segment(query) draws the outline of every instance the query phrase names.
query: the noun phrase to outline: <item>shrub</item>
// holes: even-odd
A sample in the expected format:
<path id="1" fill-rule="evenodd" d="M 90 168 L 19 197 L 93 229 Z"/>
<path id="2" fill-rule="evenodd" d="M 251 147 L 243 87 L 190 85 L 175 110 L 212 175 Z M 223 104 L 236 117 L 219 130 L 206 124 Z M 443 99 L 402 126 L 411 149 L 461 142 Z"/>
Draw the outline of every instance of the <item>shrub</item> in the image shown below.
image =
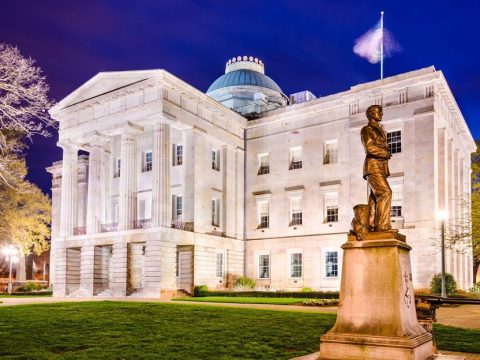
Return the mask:
<path id="1" fill-rule="evenodd" d="M 307 299 L 309 300 L 304 300 L 302 304 L 308 306 L 331 306 L 338 305 L 339 301 L 338 299 Z"/>
<path id="2" fill-rule="evenodd" d="M 314 291 L 312 289 L 308 287 L 305 287 L 300 291 L 304 293 L 310 293 Z"/>
<path id="3" fill-rule="evenodd" d="M 208 293 L 208 286 L 206 285 L 202 285 L 198 286 L 195 286 L 194 291 L 194 297 L 202 297 L 206 296 L 206 293 Z"/>
<path id="4" fill-rule="evenodd" d="M 445 273 L 445 277 L 446 291 L 447 295 L 454 295 L 456 292 L 456 282 L 454 278 L 451 274 L 447 273 Z M 437 294 L 441 294 L 441 273 L 437 273 L 432 279 L 430 285 L 432 293 Z"/>
<path id="5" fill-rule="evenodd" d="M 271 291 L 205 291 L 202 296 L 232 297 L 252 297 L 275 298 L 306 298 L 313 299 L 311 298 L 330 299 L 339 299 L 339 292 L 323 292 L 319 291 L 307 292 L 300 292 L 278 291 L 275 292 Z"/>
<path id="6" fill-rule="evenodd" d="M 245 277 L 241 276 L 243 277 L 238 278 L 235 284 L 236 287 L 244 289 L 254 289 L 256 285 L 256 282 L 252 279 Z"/>
<path id="7" fill-rule="evenodd" d="M 473 286 L 469 291 L 475 293 L 480 293 L 480 282 L 476 282 Z"/>

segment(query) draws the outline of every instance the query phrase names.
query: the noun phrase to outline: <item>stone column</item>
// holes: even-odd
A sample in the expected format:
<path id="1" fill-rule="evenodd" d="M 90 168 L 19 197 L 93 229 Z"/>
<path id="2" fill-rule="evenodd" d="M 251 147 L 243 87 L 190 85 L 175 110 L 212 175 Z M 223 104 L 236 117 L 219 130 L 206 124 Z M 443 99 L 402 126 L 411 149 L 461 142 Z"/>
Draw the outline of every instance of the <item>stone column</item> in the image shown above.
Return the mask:
<path id="1" fill-rule="evenodd" d="M 136 181 L 137 177 L 136 154 L 136 130 L 130 127 L 126 127 L 123 131 L 121 138 L 121 156 L 120 179 L 119 204 L 119 230 L 124 230 L 133 229 L 136 218 L 136 210 L 137 206 L 136 195 Z"/>
<path id="2" fill-rule="evenodd" d="M 94 288 L 94 246 L 92 241 L 88 240 L 83 243 L 81 250 L 80 276 L 80 283 L 79 296 L 89 297 L 93 296 Z"/>
<path id="3" fill-rule="evenodd" d="M 88 186 L 87 209 L 87 234 L 94 234 L 99 232 L 102 219 L 102 207 L 103 209 L 102 189 L 105 179 L 102 177 L 104 164 L 104 142 L 96 137 L 90 143 L 89 165 L 88 176 Z"/>
<path id="4" fill-rule="evenodd" d="M 60 145 L 63 149 L 62 175 L 61 194 L 61 204 L 60 227 L 60 236 L 64 237 L 73 235 L 73 229 L 77 223 L 77 208 L 76 204 L 77 196 L 77 179 L 78 149 L 71 144 L 62 144 Z"/>
<path id="5" fill-rule="evenodd" d="M 112 263 L 111 267 L 112 275 L 111 274 L 112 281 L 109 285 L 110 291 L 111 289 L 112 296 L 126 296 L 127 288 L 128 264 L 128 249 L 127 244 L 123 237 L 119 237 L 114 240 L 112 252 Z"/>
<path id="6" fill-rule="evenodd" d="M 223 176 L 223 194 L 222 209 L 223 217 L 222 215 L 223 224 L 222 229 L 227 237 L 236 237 L 236 223 L 237 219 L 236 192 L 237 171 L 236 166 L 236 154 L 234 149 L 228 146 L 223 146 L 222 150 L 223 162 L 222 166 Z"/>
<path id="7" fill-rule="evenodd" d="M 152 187 L 152 226 L 155 227 L 161 226 L 170 227 L 172 218 L 171 193 L 170 182 L 171 154 L 170 125 L 165 123 L 156 123 L 154 126 L 153 138 L 152 167 L 153 174 Z"/>

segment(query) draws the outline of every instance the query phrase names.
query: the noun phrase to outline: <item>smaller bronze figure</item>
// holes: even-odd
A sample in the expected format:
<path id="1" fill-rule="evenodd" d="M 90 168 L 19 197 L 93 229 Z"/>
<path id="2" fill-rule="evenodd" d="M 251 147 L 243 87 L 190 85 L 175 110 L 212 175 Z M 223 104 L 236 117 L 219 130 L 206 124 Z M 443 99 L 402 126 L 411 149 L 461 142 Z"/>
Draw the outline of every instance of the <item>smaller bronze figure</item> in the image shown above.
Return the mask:
<path id="1" fill-rule="evenodd" d="M 361 241 L 365 239 L 365 235 L 369 232 L 369 227 L 370 209 L 369 205 L 363 204 L 358 204 L 353 207 L 354 213 L 354 217 L 351 224 L 352 228 L 351 230 L 351 234 L 355 235 L 357 240 Z"/>
<path id="2" fill-rule="evenodd" d="M 387 178 L 390 174 L 388 165 L 388 161 L 391 157 L 388 146 L 386 134 L 380 124 L 383 114 L 382 107 L 378 105 L 372 105 L 366 111 L 366 115 L 368 119 L 368 124 L 361 129 L 361 137 L 366 155 L 363 172 L 363 176 L 368 182 L 370 193 L 368 204 L 370 208 L 369 230 L 377 232 L 391 230 L 390 210 L 391 208 L 392 192 L 387 180 Z"/>

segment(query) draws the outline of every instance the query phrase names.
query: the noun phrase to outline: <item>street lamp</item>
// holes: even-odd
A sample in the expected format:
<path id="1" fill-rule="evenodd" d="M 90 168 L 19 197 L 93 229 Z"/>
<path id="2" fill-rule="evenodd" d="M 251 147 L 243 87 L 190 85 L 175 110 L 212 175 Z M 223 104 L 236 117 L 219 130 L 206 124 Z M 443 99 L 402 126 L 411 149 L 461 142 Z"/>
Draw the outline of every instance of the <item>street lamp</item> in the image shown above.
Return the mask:
<path id="1" fill-rule="evenodd" d="M 436 215 L 437 219 L 441 221 L 441 297 L 447 297 L 446 291 L 445 270 L 445 222 L 447 218 L 448 214 L 445 210 L 439 210 Z"/>
<path id="2" fill-rule="evenodd" d="M 13 286 L 12 285 L 12 265 L 13 263 L 18 261 L 19 259 L 17 255 L 18 255 L 18 251 L 13 245 L 9 245 L 9 246 L 4 247 L 2 251 L 4 255 L 8 258 L 9 264 L 9 275 L 8 290 L 8 294 L 11 294 Z"/>

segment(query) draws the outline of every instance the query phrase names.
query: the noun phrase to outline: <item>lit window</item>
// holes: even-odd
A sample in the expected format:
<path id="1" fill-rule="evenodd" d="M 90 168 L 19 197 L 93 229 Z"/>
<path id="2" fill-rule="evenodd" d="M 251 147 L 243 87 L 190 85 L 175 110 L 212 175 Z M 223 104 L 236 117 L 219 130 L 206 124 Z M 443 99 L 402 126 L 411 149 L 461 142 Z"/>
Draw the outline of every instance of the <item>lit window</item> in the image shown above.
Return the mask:
<path id="1" fill-rule="evenodd" d="M 332 222 L 338 222 L 338 192 L 329 192 L 324 194 L 325 208 L 325 213 L 326 215 L 325 222 L 329 223 Z"/>
<path id="2" fill-rule="evenodd" d="M 173 154 L 172 165 L 175 166 L 182 165 L 183 163 L 183 145 L 179 145 L 173 144 Z"/>
<path id="3" fill-rule="evenodd" d="M 183 212 L 183 199 L 182 195 L 173 195 L 172 198 L 173 210 L 172 214 L 173 220 L 182 220 Z"/>
<path id="4" fill-rule="evenodd" d="M 116 177 L 120 177 L 121 163 L 121 159 L 119 158 L 118 157 L 115 161 L 114 175 L 115 179 Z"/>
<path id="5" fill-rule="evenodd" d="M 224 254 L 222 253 L 216 253 L 216 277 L 219 278 L 223 278 L 224 276 Z"/>
<path id="6" fill-rule="evenodd" d="M 152 170 L 152 151 L 147 151 L 144 153 L 143 162 L 143 172 L 147 172 Z"/>
<path id="7" fill-rule="evenodd" d="M 270 255 L 266 254 L 263 254 L 258 256 L 258 278 L 261 279 L 266 279 L 270 278 Z"/>
<path id="8" fill-rule="evenodd" d="M 326 277 L 338 277 L 338 252 L 336 251 L 329 251 L 325 253 L 325 271 Z"/>
<path id="9" fill-rule="evenodd" d="M 387 132 L 387 140 L 390 154 L 401 153 L 401 131 L 400 130 L 398 131 Z"/>
<path id="10" fill-rule="evenodd" d="M 390 186 L 392 191 L 391 216 L 393 218 L 397 218 L 402 217 L 402 184 L 394 184 Z"/>
<path id="11" fill-rule="evenodd" d="M 300 147 L 290 148 L 290 155 L 289 162 L 290 162 L 289 166 L 289 170 L 299 169 L 302 168 L 302 148 Z"/>
<path id="12" fill-rule="evenodd" d="M 215 170 L 220 171 L 220 151 L 218 150 L 212 150 L 211 155 L 212 153 L 212 169 Z"/>
<path id="13" fill-rule="evenodd" d="M 290 256 L 290 277 L 293 278 L 301 278 L 302 276 L 302 266 L 303 268 L 302 259 L 302 253 L 291 253 Z"/>
<path id="14" fill-rule="evenodd" d="M 269 174 L 269 155 L 267 154 L 260 154 L 259 156 L 258 154 L 259 164 L 259 169 L 257 174 L 260 175 Z"/>
<path id="15" fill-rule="evenodd" d="M 211 225 L 217 227 L 219 226 L 220 220 L 219 222 L 220 214 L 220 199 L 212 199 L 211 204 L 211 209 L 212 213 L 211 214 Z"/>
<path id="16" fill-rule="evenodd" d="M 269 226 L 269 201 L 260 201 L 256 203 L 259 208 L 259 223 L 258 227 L 259 229 L 268 228 Z"/>
<path id="17" fill-rule="evenodd" d="M 329 141 L 325 143 L 324 148 L 324 159 L 323 163 L 326 164 L 330 164 L 337 163 L 337 155 L 338 145 L 337 140 L 332 140 L 334 141 Z"/>
<path id="18" fill-rule="evenodd" d="M 302 223 L 302 213 L 301 202 L 301 198 L 297 197 L 298 198 L 291 198 L 290 201 L 290 206 L 291 210 L 290 215 L 290 225 L 301 225 Z"/>

